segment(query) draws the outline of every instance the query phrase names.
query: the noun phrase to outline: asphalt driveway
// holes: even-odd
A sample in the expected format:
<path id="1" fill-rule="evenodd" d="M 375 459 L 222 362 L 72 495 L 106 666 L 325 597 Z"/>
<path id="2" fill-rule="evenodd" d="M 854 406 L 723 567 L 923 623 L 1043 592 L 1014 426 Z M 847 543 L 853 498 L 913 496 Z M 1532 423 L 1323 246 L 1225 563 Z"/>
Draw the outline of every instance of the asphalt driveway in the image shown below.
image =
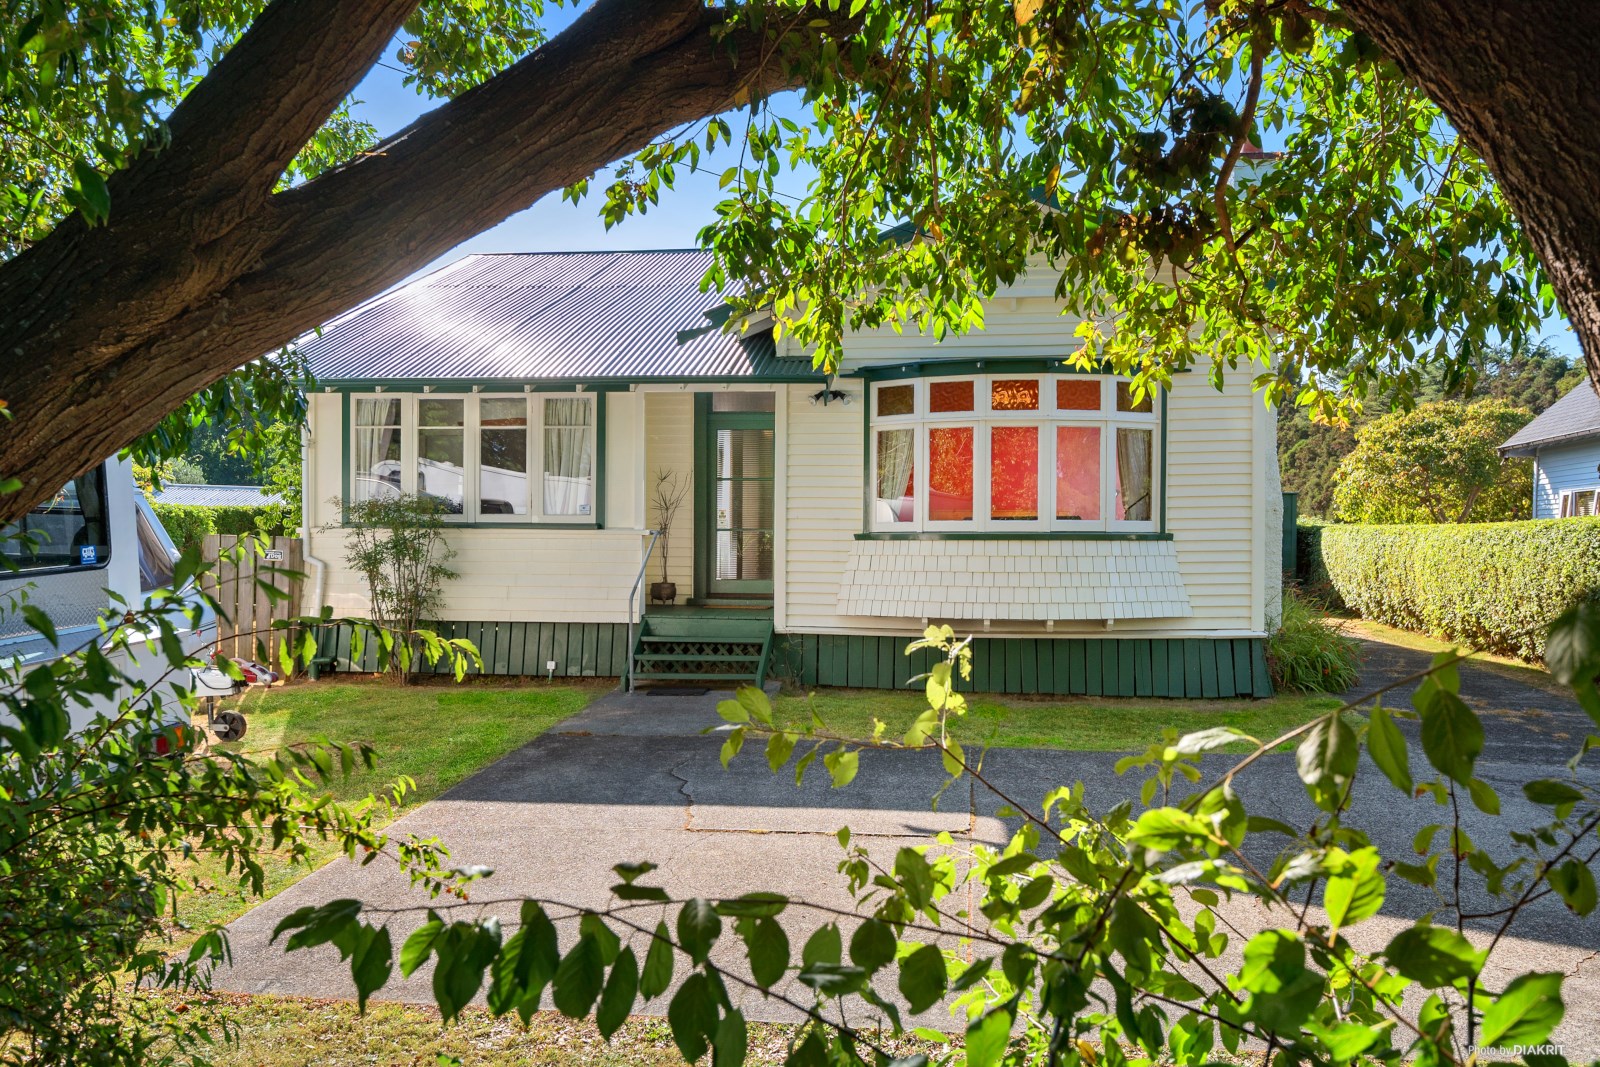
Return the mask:
<path id="1" fill-rule="evenodd" d="M 720 723 L 714 704 L 727 694 L 680 696 L 611 693 L 565 723 L 392 825 L 391 834 L 438 838 L 449 845 L 454 863 L 493 867 L 494 875 L 474 889 L 474 905 L 514 922 L 515 900 L 525 895 L 596 907 L 608 901 L 613 863 L 649 860 L 661 868 L 650 877 L 674 895 L 726 895 L 766 888 L 829 907 L 849 908 L 835 832 L 844 825 L 876 855 L 889 858 L 901 844 L 926 843 L 931 832 L 947 831 L 958 851 L 973 843 L 1003 844 L 1015 826 L 997 796 L 963 783 L 929 804 L 944 779 L 936 758 L 925 752 L 866 752 L 854 784 L 834 791 L 820 767 L 797 789 L 790 773 L 772 776 L 754 745 L 725 771 L 717 760 L 720 737 L 701 732 Z M 1590 725 L 1574 703 L 1553 693 L 1474 666 L 1463 669 L 1463 695 L 1483 714 L 1490 742 L 1478 774 L 1502 790 L 1503 818 L 1495 821 L 1463 806 L 1464 827 L 1475 840 L 1494 841 L 1511 825 L 1533 825 L 1546 814 L 1523 800 L 1519 784 L 1533 777 L 1557 776 Z M 425 907 L 428 900 L 383 862 L 362 867 L 341 860 L 330 864 L 230 925 L 233 966 L 217 976 L 218 987 L 234 991 L 331 997 L 354 995 L 346 970 L 330 948 L 286 954 L 267 943 L 274 925 L 293 908 L 349 896 L 392 910 Z M 1571 1059 L 1600 1056 L 1600 921 L 1573 918 L 1552 896 L 1533 905 L 1495 954 L 1507 975 L 1532 968 L 1569 972 L 1567 1021 L 1558 1035 Z M 1030 804 L 1059 784 L 1084 781 L 1090 804 L 1101 810 L 1137 793 L 1139 778 L 1114 774 L 1117 754 L 995 749 L 986 756 L 985 772 L 1005 794 Z M 1349 823 L 1367 830 L 1386 855 L 1403 856 L 1416 829 L 1445 815 L 1431 800 L 1405 800 L 1375 771 L 1360 778 Z M 1315 815 L 1286 753 L 1261 760 L 1238 786 L 1248 808 L 1289 821 L 1309 822 Z M 1378 948 L 1398 930 L 1439 905 L 1432 893 L 1392 877 L 1382 914 L 1356 928 L 1362 947 Z M 1381 684 L 1427 666 L 1428 655 L 1370 641 L 1366 685 Z M 389 999 L 432 1003 L 424 974 L 388 987 Z M 746 1003 L 751 1018 L 792 1019 L 780 1003 Z M 1251 903 L 1233 904 L 1237 924 L 1273 922 Z M 401 937 L 422 919 L 412 910 L 393 920 Z M 791 914 L 794 926 L 815 925 L 816 917 Z"/>

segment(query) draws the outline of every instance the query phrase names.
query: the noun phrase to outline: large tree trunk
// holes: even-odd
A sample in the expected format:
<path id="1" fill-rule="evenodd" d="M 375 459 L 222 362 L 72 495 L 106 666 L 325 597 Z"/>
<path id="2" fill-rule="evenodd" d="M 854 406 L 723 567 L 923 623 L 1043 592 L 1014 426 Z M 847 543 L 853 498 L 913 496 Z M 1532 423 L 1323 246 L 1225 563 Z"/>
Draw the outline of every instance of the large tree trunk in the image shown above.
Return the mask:
<path id="1" fill-rule="evenodd" d="M 681 125 L 788 86 L 774 41 L 748 32 L 716 34 L 724 15 L 693 0 L 601 0 L 556 38 L 499 76 L 428 114 L 365 156 L 296 189 L 274 194 L 271 187 L 295 153 L 370 67 L 416 0 L 275 0 L 232 51 L 172 115 L 172 146 L 113 176 L 111 224 L 91 230 L 76 216 L 0 270 L 0 390 L 12 419 L 0 428 L 0 475 L 21 477 L 24 489 L 0 498 L 0 522 L 12 521 L 77 474 L 133 440 L 203 387 L 395 282 L 477 233 Z"/>
<path id="2" fill-rule="evenodd" d="M 1341 8 L 1446 114 L 1464 139 L 1484 158 L 1537 251 L 1583 347 L 1591 382 L 1600 388 L 1600 84 L 1596 78 L 1596 56 L 1600 56 L 1600 3 L 1588 0 L 1336 0 Z"/>

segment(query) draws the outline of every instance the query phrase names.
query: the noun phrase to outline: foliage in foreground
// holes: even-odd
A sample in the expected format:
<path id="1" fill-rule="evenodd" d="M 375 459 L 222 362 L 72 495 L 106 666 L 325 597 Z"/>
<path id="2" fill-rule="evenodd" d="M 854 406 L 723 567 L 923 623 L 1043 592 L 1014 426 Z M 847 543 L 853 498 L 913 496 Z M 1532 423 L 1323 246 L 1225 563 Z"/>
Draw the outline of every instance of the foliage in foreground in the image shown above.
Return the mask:
<path id="1" fill-rule="evenodd" d="M 1314 611 L 1294 589 L 1284 589 L 1281 625 L 1267 640 L 1266 653 L 1274 687 L 1278 691 L 1343 693 L 1353 687 L 1359 679 L 1360 647 L 1337 626 Z"/>
<path id="2" fill-rule="evenodd" d="M 1496 449 L 1533 418 L 1530 412 L 1497 399 L 1470 404 L 1442 401 L 1379 417 L 1357 431 L 1355 448 L 1339 463 L 1333 499 L 1338 518 L 1349 523 L 1452 523 L 1510 521 L 1527 516 L 1531 474 L 1531 461 L 1503 459 Z"/>
<path id="3" fill-rule="evenodd" d="M 192 550 L 176 563 L 173 587 L 101 618 L 98 634 L 78 651 L 41 662 L 0 663 L 0 960 L 0 1063 L 129 1064 L 167 1062 L 203 1046 L 209 1037 L 191 1016 L 136 997 L 126 1017 L 117 1017 L 118 991 L 127 982 L 165 990 L 204 987 L 211 967 L 227 957 L 225 934 L 214 923 L 201 927 L 188 950 L 169 959 L 168 932 L 183 925 L 176 899 L 202 877 L 195 860 L 203 858 L 253 895 L 262 895 L 267 863 L 306 860 L 330 844 L 354 859 L 398 861 L 434 891 L 445 887 L 441 848 L 429 841 L 388 839 L 373 828 L 374 815 L 402 803 L 413 786 L 407 779 L 350 806 L 328 803 L 321 786 L 373 759 L 370 747 L 320 739 L 259 760 L 205 747 L 192 726 L 191 669 L 204 666 L 205 648 L 192 644 L 206 608 L 219 609 L 195 582 L 203 568 Z M 285 667 L 307 661 L 314 651 L 313 628 L 334 622 L 330 614 L 275 622 L 274 628 L 299 630 L 302 639 L 281 641 Z M 16 613 L 59 649 L 62 640 L 40 606 L 17 594 L 0 607 L 8 626 Z M 412 634 L 425 659 L 450 658 L 460 674 L 476 654 L 468 643 Z M 385 655 L 404 655 L 408 644 L 380 631 Z M 132 672 L 141 663 L 158 668 L 154 685 L 141 685 Z M 160 1035 L 169 1038 L 175 1051 L 153 1054 L 150 1043 Z M 217 664 L 237 678 L 238 668 L 219 654 Z M 283 596 L 263 578 L 263 593 Z"/>
<path id="4" fill-rule="evenodd" d="M 1576 603 L 1600 593 L 1600 519 L 1567 519 L 1457 525 L 1329 525 L 1320 529 L 1320 555 L 1330 586 L 1343 604 L 1365 618 L 1459 642 L 1478 650 L 1513 656 L 1537 663 L 1544 651 L 1544 634 L 1551 620 Z"/>
<path id="5" fill-rule="evenodd" d="M 945 1044 L 954 1063 L 1201 1064 L 1256 1043 L 1273 1063 L 1462 1065 L 1482 1051 L 1543 1044 L 1564 1016 L 1563 973 L 1534 970 L 1501 982 L 1483 977 L 1491 956 L 1531 902 L 1554 895 L 1579 917 L 1595 911 L 1600 797 L 1571 773 L 1521 784 L 1542 818 L 1482 844 L 1461 831 L 1463 805 L 1499 817 L 1502 797 L 1474 771 L 1484 748 L 1483 724 L 1458 694 L 1457 654 L 1440 655 L 1427 670 L 1370 695 L 1370 718 L 1358 728 L 1340 707 L 1264 742 L 1222 727 L 1164 739 L 1118 767 L 1145 772 L 1139 814 L 1128 798 L 1097 811 L 1081 785 L 1062 785 L 1031 807 L 1001 795 L 1021 826 L 1004 849 L 961 848 L 948 833 L 882 857 L 841 829 L 842 871 L 857 905 L 841 911 L 763 891 L 722 899 L 675 899 L 651 882 L 652 864 L 618 864 L 610 903 L 587 906 L 484 896 L 433 905 L 397 953 L 402 975 L 433 963 L 433 993 L 448 1023 L 485 987 L 490 1013 L 529 1017 L 547 1001 L 573 1019 L 592 1015 L 602 1035 L 614 1034 L 640 1002 L 665 1001 L 668 1024 L 686 1062 L 745 1063 L 750 1029 L 731 991 L 738 988 L 805 1013 L 784 1060 L 788 1064 L 927 1064 L 926 1053 L 895 1056 L 861 1020 L 879 1020 L 895 1038 L 911 1032 Z M 819 718 L 800 731 L 777 728 L 764 693 L 748 687 L 718 709 L 733 727 L 721 748 L 724 764 L 758 742 L 772 771 L 825 772 L 840 789 L 855 779 L 863 747 L 936 748 L 949 779 L 991 789 L 980 752 L 965 751 L 948 729 L 966 707 L 953 679 L 970 671 L 970 645 L 937 626 L 911 648 L 936 647 L 945 656 L 923 680 L 930 707 L 901 738 L 837 739 Z M 387 910 L 366 915 L 359 900 L 338 900 L 287 915 L 275 931 L 291 948 L 333 942 L 348 961 L 362 1002 L 386 984 L 397 966 Z M 1414 841 L 1416 856 L 1385 856 L 1348 817 L 1358 776 L 1378 773 L 1372 787 L 1439 811 Z M 1549 642 L 1552 667 L 1600 726 L 1600 609 L 1585 604 L 1556 623 Z M 1232 785 L 1268 750 L 1293 741 L 1297 770 L 1317 814 L 1304 825 L 1248 810 Z M 1349 932 L 1381 911 L 1394 878 L 1429 888 L 1438 906 L 1371 953 L 1355 949 Z M 914 1027 L 916 1016 L 944 1002 L 961 1022 L 957 1038 Z M 1204 754 L 1243 739 L 1253 750 L 1208 775 Z M 1239 929 L 1227 904 L 1258 901 L 1265 928 Z M 1384 707 L 1382 692 L 1420 680 L 1411 709 Z M 1420 724 L 1420 754 L 1401 731 L 1401 719 Z M 558 949 L 557 921 L 577 928 L 565 954 Z M 1468 925 L 1489 922 L 1488 945 L 1467 938 Z M 518 908 L 514 933 L 492 912 Z M 1243 940 L 1239 966 L 1226 952 Z M 1600 739 L 1588 737 L 1571 765 Z M 1362 771 L 1363 749 L 1377 771 Z"/>

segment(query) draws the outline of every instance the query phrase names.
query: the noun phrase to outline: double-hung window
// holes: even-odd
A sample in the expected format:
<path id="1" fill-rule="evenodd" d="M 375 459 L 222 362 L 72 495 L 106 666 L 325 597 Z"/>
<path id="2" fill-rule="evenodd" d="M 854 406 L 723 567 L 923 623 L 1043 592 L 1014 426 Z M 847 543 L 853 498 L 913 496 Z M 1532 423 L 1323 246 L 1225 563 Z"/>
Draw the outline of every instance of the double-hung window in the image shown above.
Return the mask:
<path id="1" fill-rule="evenodd" d="M 596 510 L 598 398 L 595 394 L 500 394 L 361 395 L 351 398 L 351 494 L 356 501 L 409 494 L 434 498 L 449 520 L 487 524 L 546 523 L 593 524 Z"/>
<path id="2" fill-rule="evenodd" d="M 1064 374 L 1001 373 L 886 381 L 872 385 L 868 447 L 871 476 L 868 505 L 870 529 L 885 532 L 983 532 L 999 537 L 1015 532 L 1155 531 L 1159 413 L 1156 397 L 1135 394 L 1129 382 L 1112 377 Z"/>
<path id="3" fill-rule="evenodd" d="M 1600 490 L 1590 489 L 1564 491 L 1561 495 L 1561 517 L 1585 517 L 1597 515 L 1597 497 L 1600 497 Z"/>

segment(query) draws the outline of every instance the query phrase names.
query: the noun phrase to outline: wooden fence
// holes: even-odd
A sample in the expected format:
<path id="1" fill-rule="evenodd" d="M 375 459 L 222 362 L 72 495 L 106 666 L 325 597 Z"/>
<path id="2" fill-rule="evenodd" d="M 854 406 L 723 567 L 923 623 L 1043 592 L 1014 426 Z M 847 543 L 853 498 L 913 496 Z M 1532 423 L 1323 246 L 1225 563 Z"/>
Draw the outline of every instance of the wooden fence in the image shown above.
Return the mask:
<path id="1" fill-rule="evenodd" d="M 251 535 L 210 535 L 204 537 L 202 548 L 204 558 L 215 566 L 203 579 L 204 590 L 216 598 L 221 608 L 218 651 L 231 658 L 257 659 L 257 640 L 266 645 L 267 666 L 276 668 L 280 640 L 298 631 L 271 628 L 272 622 L 301 615 L 301 580 L 293 575 L 304 568 L 303 544 L 299 538 L 279 537 L 264 540 Z M 260 585 L 264 581 L 290 594 L 286 599 L 272 598 Z M 232 556 L 243 541 L 243 555 Z"/>

